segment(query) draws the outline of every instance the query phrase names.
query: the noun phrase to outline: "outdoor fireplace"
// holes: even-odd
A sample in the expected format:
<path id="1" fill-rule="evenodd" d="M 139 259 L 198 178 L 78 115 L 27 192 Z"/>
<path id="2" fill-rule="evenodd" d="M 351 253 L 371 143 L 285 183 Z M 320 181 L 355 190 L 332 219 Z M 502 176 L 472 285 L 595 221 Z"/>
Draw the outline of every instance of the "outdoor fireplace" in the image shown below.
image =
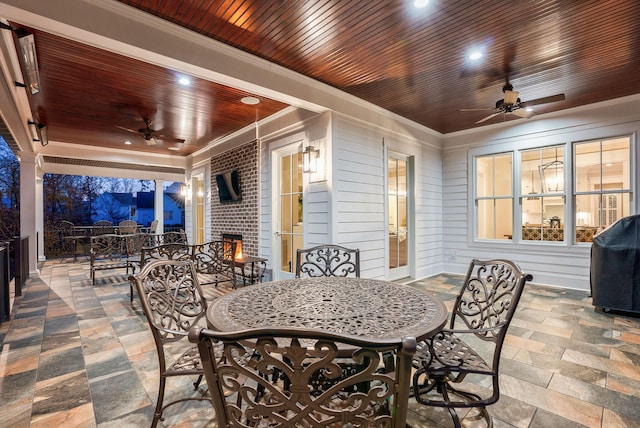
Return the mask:
<path id="1" fill-rule="evenodd" d="M 222 238 L 223 242 L 236 243 L 236 250 L 235 259 L 243 259 L 244 257 L 242 246 L 242 235 L 236 234 L 222 233 Z M 228 248 L 225 243 L 225 254 Z"/>

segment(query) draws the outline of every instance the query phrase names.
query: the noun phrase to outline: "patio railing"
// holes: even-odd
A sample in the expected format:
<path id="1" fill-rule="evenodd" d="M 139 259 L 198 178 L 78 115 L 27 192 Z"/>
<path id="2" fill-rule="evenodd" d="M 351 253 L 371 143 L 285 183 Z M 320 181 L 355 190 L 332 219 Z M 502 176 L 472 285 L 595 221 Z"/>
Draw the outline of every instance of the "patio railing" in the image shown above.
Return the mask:
<path id="1" fill-rule="evenodd" d="M 10 319 L 11 306 L 10 308 L 11 294 L 10 286 L 13 280 L 14 286 L 14 297 L 22 296 L 22 289 L 29 275 L 29 252 L 28 237 L 16 237 L 14 240 L 0 244 L 0 324 Z"/>

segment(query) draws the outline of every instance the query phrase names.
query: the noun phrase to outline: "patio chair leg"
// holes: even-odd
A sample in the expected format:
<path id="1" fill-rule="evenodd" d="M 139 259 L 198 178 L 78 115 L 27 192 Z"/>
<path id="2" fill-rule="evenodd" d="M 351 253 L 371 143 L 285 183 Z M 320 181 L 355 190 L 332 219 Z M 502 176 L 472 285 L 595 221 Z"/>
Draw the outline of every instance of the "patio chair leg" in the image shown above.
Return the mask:
<path id="1" fill-rule="evenodd" d="M 203 374 L 199 375 L 197 380 L 193 383 L 194 387 L 194 390 L 197 390 L 203 378 Z"/>
<path id="2" fill-rule="evenodd" d="M 166 378 L 163 376 L 161 376 L 159 384 L 158 392 L 158 396 L 156 406 L 154 413 L 154 416 L 151 427 L 154 428 L 156 427 L 159 421 L 164 420 L 162 417 L 163 409 L 164 391 L 165 393 Z"/>

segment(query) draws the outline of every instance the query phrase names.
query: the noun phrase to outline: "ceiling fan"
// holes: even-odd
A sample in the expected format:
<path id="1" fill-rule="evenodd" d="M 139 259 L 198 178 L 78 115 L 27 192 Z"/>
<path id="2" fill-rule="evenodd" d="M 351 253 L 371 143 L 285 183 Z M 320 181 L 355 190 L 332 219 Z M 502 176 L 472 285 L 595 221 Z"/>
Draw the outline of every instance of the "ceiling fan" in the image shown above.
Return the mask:
<path id="1" fill-rule="evenodd" d="M 490 119 L 500 114 L 512 114 L 524 118 L 529 118 L 536 113 L 527 107 L 565 100 L 565 94 L 558 94 L 550 96 L 527 101 L 522 101 L 519 97 L 519 92 L 513 91 L 513 87 L 507 80 L 503 88 L 504 98 L 497 101 L 494 108 L 462 109 L 460 111 L 494 111 L 490 115 L 474 123 L 481 123 Z"/>
<path id="2" fill-rule="evenodd" d="M 145 126 L 136 130 L 120 126 L 116 126 L 117 128 L 125 130 L 129 132 L 136 133 L 139 137 L 144 139 L 147 145 L 155 145 L 160 141 L 179 144 L 184 144 L 185 140 L 179 138 L 171 137 L 164 135 L 162 131 L 151 129 L 152 122 L 151 120 L 143 116 L 143 119 Z"/>

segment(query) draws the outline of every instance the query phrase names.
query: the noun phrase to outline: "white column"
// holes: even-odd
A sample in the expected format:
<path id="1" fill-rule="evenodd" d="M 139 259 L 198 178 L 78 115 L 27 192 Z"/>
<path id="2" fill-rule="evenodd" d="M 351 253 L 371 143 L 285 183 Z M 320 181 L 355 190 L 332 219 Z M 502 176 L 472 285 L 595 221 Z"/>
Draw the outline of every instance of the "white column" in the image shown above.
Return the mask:
<path id="1" fill-rule="evenodd" d="M 43 188 L 43 171 L 39 168 L 37 168 L 36 183 L 35 189 L 36 193 L 36 206 L 35 210 L 36 220 L 36 227 L 38 239 L 38 261 L 45 261 L 46 257 L 44 251 L 44 211 Z"/>
<path id="2" fill-rule="evenodd" d="M 34 153 L 24 152 L 20 152 L 20 236 L 29 236 L 29 277 L 39 277 L 39 272 L 37 269 L 37 261 L 36 222 L 36 212 L 39 206 L 41 207 L 42 202 L 38 202 L 36 180 L 37 182 L 37 172 L 36 157 Z"/>
<path id="3" fill-rule="evenodd" d="M 163 197 L 164 190 L 163 188 L 164 180 L 155 180 L 154 206 L 154 215 L 158 222 L 157 233 L 164 233 L 164 220 Z"/>

